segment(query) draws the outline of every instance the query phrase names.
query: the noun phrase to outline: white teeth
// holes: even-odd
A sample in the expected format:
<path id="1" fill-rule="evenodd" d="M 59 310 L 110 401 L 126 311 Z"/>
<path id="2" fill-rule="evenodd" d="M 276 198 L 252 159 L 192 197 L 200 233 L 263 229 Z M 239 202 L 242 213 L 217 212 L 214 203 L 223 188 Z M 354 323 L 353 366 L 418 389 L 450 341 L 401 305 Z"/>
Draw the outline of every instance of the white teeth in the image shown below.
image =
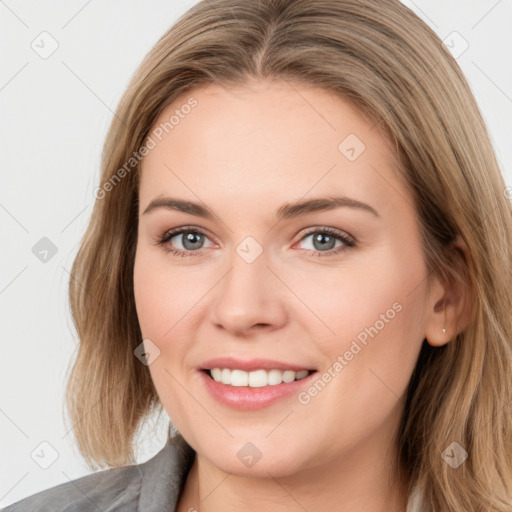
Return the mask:
<path id="1" fill-rule="evenodd" d="M 277 385 L 282 383 L 283 382 L 282 378 L 283 374 L 283 372 L 279 370 L 271 370 L 267 372 L 268 382 L 269 385 Z"/>
<path id="2" fill-rule="evenodd" d="M 266 370 L 257 370 L 248 373 L 248 385 L 251 387 L 262 387 L 268 385 L 268 378 Z M 246 373 L 248 372 L 243 372 Z"/>
<path id="3" fill-rule="evenodd" d="M 220 381 L 224 384 L 230 384 L 231 372 L 229 369 L 222 369 L 221 377 Z"/>
<path id="4" fill-rule="evenodd" d="M 231 370 L 231 374 L 230 383 L 231 386 L 236 386 L 238 387 L 247 386 L 249 382 L 249 375 L 247 372 L 240 370 L 234 369 L 236 370 Z"/>
<path id="5" fill-rule="evenodd" d="M 305 378 L 309 374 L 308 370 L 299 371 L 297 372 L 289 370 L 282 371 L 277 369 L 267 370 L 262 369 L 248 372 L 238 369 L 214 368 L 210 370 L 210 374 L 215 381 L 225 384 L 237 387 L 263 387 L 269 385 L 277 385 L 283 383 L 288 383 Z"/>
<path id="6" fill-rule="evenodd" d="M 293 382 L 295 379 L 296 372 L 287 370 L 288 371 L 284 371 L 283 374 L 282 378 L 285 383 Z"/>

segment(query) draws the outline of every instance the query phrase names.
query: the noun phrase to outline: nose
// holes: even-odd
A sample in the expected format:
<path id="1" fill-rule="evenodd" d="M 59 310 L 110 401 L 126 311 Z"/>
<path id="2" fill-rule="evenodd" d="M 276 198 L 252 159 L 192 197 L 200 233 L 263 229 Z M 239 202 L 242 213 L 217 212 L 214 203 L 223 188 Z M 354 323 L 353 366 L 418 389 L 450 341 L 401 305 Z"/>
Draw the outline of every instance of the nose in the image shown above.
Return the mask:
<path id="1" fill-rule="evenodd" d="M 213 312 L 213 321 L 216 327 L 223 329 L 237 336 L 248 336 L 251 332 L 263 329 L 270 331 L 281 328 L 287 322 L 286 295 L 287 289 L 270 268 L 264 251 L 254 262 L 248 263 L 236 253 L 231 261 L 233 265 L 215 289 Z"/>

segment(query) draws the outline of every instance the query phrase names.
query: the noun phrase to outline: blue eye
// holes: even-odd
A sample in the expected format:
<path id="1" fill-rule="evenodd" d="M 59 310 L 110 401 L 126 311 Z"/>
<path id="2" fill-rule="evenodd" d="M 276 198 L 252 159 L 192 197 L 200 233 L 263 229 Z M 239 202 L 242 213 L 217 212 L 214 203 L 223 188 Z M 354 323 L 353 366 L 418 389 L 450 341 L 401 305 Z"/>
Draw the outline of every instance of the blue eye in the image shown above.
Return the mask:
<path id="1" fill-rule="evenodd" d="M 158 243 L 162 246 L 164 250 L 177 256 L 186 257 L 196 256 L 202 253 L 202 247 L 197 247 L 204 243 L 206 236 L 202 231 L 188 227 L 182 227 L 167 232 L 160 240 Z M 177 249 L 168 243 L 174 238 L 181 239 L 181 242 L 183 249 Z"/>
<path id="2" fill-rule="evenodd" d="M 168 231 L 158 239 L 157 244 L 162 246 L 165 251 L 179 257 L 188 257 L 199 256 L 203 254 L 204 250 L 203 244 L 205 239 L 209 240 L 206 234 L 200 229 L 188 226 L 185 226 Z M 341 253 L 343 251 L 356 245 L 355 240 L 342 232 L 332 228 L 327 227 L 312 229 L 302 237 L 301 241 L 313 235 L 313 250 L 309 249 L 304 250 L 315 257 L 323 257 Z M 173 238 L 179 239 L 183 249 L 177 248 L 170 243 Z M 337 241 L 341 243 L 341 247 L 334 248 Z"/>
<path id="3" fill-rule="evenodd" d="M 355 241 L 339 231 L 332 228 L 326 228 L 311 230 L 302 237 L 301 241 L 313 235 L 314 235 L 312 241 L 314 250 L 308 250 L 312 256 L 321 257 L 328 255 L 338 254 L 347 249 L 355 246 Z M 341 242 L 341 247 L 334 248 L 337 241 Z"/>

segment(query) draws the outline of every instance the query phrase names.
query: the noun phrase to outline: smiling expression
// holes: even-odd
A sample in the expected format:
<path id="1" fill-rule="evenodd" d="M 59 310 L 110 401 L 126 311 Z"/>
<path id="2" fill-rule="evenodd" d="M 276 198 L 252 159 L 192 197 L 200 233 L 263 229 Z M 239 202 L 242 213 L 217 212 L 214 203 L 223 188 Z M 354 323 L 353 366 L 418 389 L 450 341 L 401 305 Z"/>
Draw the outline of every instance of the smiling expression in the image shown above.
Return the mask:
<path id="1" fill-rule="evenodd" d="M 413 198 L 396 171 L 397 165 L 386 138 L 346 100 L 324 90 L 279 82 L 258 82 L 228 90 L 216 84 L 186 93 L 163 111 L 154 126 L 166 121 L 192 95 L 198 103 L 144 158 L 141 171 L 138 237 L 134 274 L 134 289 L 139 322 L 145 343 L 156 345 L 160 352 L 149 368 L 162 405 L 192 448 L 225 472 L 284 475 L 353 456 L 372 458 L 392 443 L 400 420 L 406 389 L 424 338 L 427 297 L 425 264 Z M 240 462 L 239 451 L 249 441 L 263 454 L 260 461 L 250 470 Z M 288 373 L 283 383 L 284 370 L 308 370 L 307 376 Z M 320 378 L 324 385 L 311 389 Z"/>

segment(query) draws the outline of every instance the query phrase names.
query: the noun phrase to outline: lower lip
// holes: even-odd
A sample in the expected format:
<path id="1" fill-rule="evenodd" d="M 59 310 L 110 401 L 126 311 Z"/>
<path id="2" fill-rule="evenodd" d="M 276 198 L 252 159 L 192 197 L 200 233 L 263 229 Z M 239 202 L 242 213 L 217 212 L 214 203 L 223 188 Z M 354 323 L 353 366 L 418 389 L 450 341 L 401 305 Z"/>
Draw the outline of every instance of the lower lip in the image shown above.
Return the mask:
<path id="1" fill-rule="evenodd" d="M 219 402 L 232 408 L 244 410 L 255 410 L 264 408 L 279 400 L 299 392 L 305 386 L 309 385 L 312 379 L 318 372 L 314 372 L 302 379 L 288 383 L 283 383 L 276 385 L 268 385 L 263 387 L 233 386 L 224 384 L 213 379 L 204 371 L 199 371 L 201 379 L 212 396 Z"/>

